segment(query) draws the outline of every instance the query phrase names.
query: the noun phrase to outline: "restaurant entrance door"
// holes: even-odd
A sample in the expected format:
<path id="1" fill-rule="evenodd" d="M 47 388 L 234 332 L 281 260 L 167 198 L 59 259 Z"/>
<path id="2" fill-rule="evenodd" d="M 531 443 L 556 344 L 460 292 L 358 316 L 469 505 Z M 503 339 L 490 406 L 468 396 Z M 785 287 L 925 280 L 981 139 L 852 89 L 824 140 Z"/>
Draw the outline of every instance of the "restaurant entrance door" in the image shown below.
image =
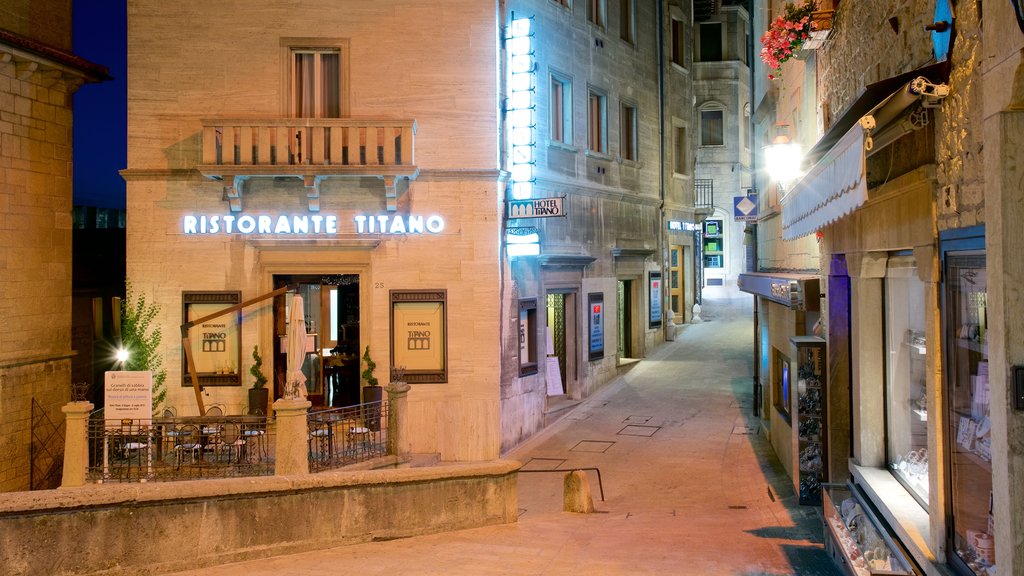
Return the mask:
<path id="1" fill-rule="evenodd" d="M 360 360 L 360 320 L 359 274 L 307 275 L 273 275 L 274 288 L 291 285 L 297 287 L 297 291 L 286 293 L 274 299 L 274 398 L 283 396 L 287 370 L 287 338 L 292 297 L 302 295 L 308 345 L 302 369 L 307 378 L 307 395 L 314 407 L 338 407 L 360 404 L 359 364 Z"/>

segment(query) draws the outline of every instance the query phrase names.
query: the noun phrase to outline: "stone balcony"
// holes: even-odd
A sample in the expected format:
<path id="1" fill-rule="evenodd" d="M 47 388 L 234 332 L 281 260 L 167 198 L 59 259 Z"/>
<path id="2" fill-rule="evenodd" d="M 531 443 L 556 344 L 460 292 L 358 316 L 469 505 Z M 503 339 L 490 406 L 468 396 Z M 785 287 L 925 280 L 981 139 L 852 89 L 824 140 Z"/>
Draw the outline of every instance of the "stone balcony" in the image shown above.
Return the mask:
<path id="1" fill-rule="evenodd" d="M 227 119 L 203 119 L 202 160 L 197 169 L 206 177 L 222 181 L 231 211 L 241 211 L 243 182 L 252 177 L 297 177 L 302 179 L 307 191 L 309 210 L 315 212 L 320 208 L 320 182 L 326 178 L 349 177 L 374 177 L 383 179 L 388 210 L 396 210 L 399 188 L 418 175 L 418 169 L 415 163 L 415 120 L 403 120 L 319 118 Z"/>

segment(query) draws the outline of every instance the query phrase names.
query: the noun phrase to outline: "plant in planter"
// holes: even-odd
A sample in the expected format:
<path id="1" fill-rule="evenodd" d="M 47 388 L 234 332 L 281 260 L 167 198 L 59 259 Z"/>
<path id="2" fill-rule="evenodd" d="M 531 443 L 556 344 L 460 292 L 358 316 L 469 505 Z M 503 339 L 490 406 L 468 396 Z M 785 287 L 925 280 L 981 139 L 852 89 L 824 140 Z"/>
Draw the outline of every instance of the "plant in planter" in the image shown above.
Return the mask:
<path id="1" fill-rule="evenodd" d="M 255 345 L 252 354 L 253 360 L 253 364 L 250 369 L 250 373 L 254 380 L 252 385 L 248 393 L 249 399 L 249 414 L 266 415 L 268 409 L 269 391 L 266 387 L 268 380 L 262 371 L 263 360 L 258 350 L 258 345 Z"/>
<path id="2" fill-rule="evenodd" d="M 361 378 L 367 383 L 363 390 L 363 404 L 376 403 L 379 408 L 383 395 L 383 390 L 374 374 L 377 365 L 370 355 L 370 350 L 368 345 L 361 358 L 366 367 L 361 374 Z M 366 425 L 371 431 L 379 431 L 380 425 L 379 412 L 374 411 L 380 409 L 375 407 L 367 418 Z"/>
<path id="3" fill-rule="evenodd" d="M 760 57 L 767 66 L 774 70 L 774 74 L 768 74 L 769 79 L 776 79 L 781 73 L 781 66 L 792 57 L 811 36 L 814 25 L 812 21 L 812 15 L 816 9 L 816 2 L 811 0 L 798 6 L 788 2 L 785 7 L 785 13 L 773 20 L 768 30 L 762 35 L 761 40 L 763 47 L 760 52 Z"/>

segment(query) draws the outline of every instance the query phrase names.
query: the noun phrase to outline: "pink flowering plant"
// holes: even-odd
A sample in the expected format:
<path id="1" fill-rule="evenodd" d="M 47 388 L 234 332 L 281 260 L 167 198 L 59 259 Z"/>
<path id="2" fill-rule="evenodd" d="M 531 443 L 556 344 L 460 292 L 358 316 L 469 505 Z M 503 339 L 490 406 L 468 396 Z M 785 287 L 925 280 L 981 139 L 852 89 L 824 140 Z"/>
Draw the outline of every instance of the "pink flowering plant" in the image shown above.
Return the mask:
<path id="1" fill-rule="evenodd" d="M 762 48 L 760 54 L 762 61 L 776 73 L 767 75 L 769 79 L 774 79 L 781 74 L 781 65 L 790 59 L 793 55 L 810 36 L 813 26 L 811 15 L 816 7 L 815 1 L 811 0 L 797 6 L 791 3 L 786 4 L 784 14 L 777 17 L 766 32 L 761 37 Z"/>

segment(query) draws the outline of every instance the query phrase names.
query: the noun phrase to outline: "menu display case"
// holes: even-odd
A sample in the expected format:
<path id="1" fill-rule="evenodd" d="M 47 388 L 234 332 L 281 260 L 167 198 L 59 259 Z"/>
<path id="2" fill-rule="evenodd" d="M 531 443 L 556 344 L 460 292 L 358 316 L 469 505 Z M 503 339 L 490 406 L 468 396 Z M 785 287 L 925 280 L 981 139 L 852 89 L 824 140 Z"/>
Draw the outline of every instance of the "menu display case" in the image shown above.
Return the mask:
<path id="1" fill-rule="evenodd" d="M 992 511 L 992 450 L 986 326 L 987 322 L 987 286 L 984 253 L 967 253 L 946 256 L 946 271 L 945 302 L 947 341 L 948 420 L 950 429 L 949 458 L 951 485 L 951 548 L 955 553 L 955 564 L 965 573 L 985 576 L 998 573 L 995 563 L 995 540 Z"/>
<path id="2" fill-rule="evenodd" d="M 912 575 L 921 574 L 904 550 L 892 536 L 860 489 L 854 485 L 828 485 L 823 492 L 823 512 L 825 527 L 825 550 L 843 573 L 853 576 L 892 575 Z"/>
<path id="3" fill-rule="evenodd" d="M 704 262 L 704 268 L 722 268 L 724 265 L 724 245 L 723 224 L 721 220 L 706 220 L 704 224 L 702 245 Z"/>
<path id="4" fill-rule="evenodd" d="M 825 477 L 825 416 L 824 405 L 826 378 L 825 363 L 825 342 L 821 337 L 807 336 L 797 336 L 789 339 L 796 349 L 795 359 L 797 378 L 797 392 L 794 402 L 793 415 L 797 465 L 793 468 L 799 472 L 794 475 L 795 488 L 801 505 L 821 505 L 821 484 Z"/>

